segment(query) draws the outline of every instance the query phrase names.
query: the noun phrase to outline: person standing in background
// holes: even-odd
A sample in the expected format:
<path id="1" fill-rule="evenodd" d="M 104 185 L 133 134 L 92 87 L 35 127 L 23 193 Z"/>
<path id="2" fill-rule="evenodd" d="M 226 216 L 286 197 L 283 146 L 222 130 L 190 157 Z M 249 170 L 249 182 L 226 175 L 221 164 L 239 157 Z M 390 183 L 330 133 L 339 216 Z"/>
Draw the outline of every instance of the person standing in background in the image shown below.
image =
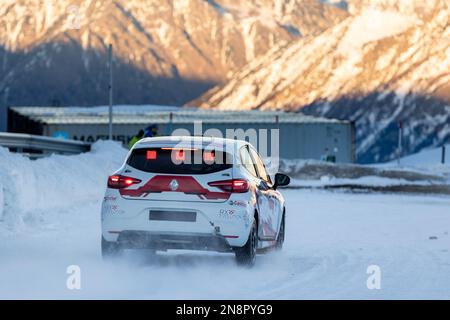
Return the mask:
<path id="1" fill-rule="evenodd" d="M 128 145 L 129 149 L 131 149 L 134 145 L 136 143 L 144 137 L 144 131 L 141 129 L 138 133 L 137 135 L 133 136 L 130 140 L 130 141 Z"/>
<path id="2" fill-rule="evenodd" d="M 147 127 L 144 132 L 144 137 L 156 137 L 158 133 L 158 126 L 156 124 L 152 124 Z"/>

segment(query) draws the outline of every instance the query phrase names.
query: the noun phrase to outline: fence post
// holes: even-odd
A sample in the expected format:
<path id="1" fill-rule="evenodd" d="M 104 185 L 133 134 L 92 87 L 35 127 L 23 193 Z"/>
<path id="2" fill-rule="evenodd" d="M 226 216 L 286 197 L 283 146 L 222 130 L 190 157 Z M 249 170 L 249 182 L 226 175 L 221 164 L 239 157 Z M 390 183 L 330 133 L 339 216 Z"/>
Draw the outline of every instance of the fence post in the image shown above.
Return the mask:
<path id="1" fill-rule="evenodd" d="M 398 123 L 398 130 L 399 128 L 398 135 L 398 142 L 397 159 L 398 165 L 400 165 L 400 160 L 402 153 L 402 149 L 403 131 L 403 121 L 400 120 Z"/>
<path id="2" fill-rule="evenodd" d="M 3 93 L 4 102 L 0 102 L 0 132 L 7 132 L 8 130 L 8 104 L 9 88 L 6 88 Z"/>
<path id="3" fill-rule="evenodd" d="M 356 123 L 353 119 L 350 123 L 350 127 L 351 143 L 351 157 L 352 163 L 356 163 Z"/>

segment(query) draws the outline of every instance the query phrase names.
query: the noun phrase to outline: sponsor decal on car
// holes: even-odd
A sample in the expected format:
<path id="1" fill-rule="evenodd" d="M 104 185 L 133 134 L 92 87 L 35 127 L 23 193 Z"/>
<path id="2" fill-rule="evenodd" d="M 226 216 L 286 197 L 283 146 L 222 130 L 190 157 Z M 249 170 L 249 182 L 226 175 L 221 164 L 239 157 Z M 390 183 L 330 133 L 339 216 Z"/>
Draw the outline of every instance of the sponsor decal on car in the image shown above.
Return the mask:
<path id="1" fill-rule="evenodd" d="M 114 204 L 108 204 L 104 203 L 102 212 L 106 213 L 107 214 L 116 215 L 120 215 L 125 213 L 125 211 L 121 209 L 120 208 L 118 205 Z"/>
<path id="2" fill-rule="evenodd" d="M 230 205 L 235 206 L 246 207 L 247 205 L 248 204 L 244 201 L 236 200 L 230 200 L 229 203 Z"/>
<path id="3" fill-rule="evenodd" d="M 220 209 L 219 212 L 219 217 L 222 218 L 229 218 L 238 217 L 235 215 L 236 211 L 232 209 Z"/>

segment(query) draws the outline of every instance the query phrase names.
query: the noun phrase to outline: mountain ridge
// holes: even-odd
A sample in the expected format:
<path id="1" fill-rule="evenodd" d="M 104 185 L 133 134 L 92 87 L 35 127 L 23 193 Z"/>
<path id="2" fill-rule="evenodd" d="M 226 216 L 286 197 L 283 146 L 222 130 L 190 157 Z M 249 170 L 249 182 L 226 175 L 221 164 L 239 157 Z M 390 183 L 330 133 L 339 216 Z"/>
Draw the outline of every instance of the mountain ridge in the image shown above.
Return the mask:
<path id="1" fill-rule="evenodd" d="M 0 16 L 0 96 L 7 93 L 9 104 L 30 104 L 95 105 L 105 101 L 107 45 L 113 43 L 120 83 L 116 87 L 115 99 L 119 103 L 150 103 L 179 105 L 196 97 L 212 86 L 223 83 L 236 71 L 277 44 L 286 43 L 294 39 L 311 34 L 317 34 L 345 18 L 348 14 L 344 11 L 321 4 L 315 0 L 167 0 L 163 1 L 155 0 L 69 0 L 56 1 L 48 0 L 4 0 L 0 5 Z M 83 86 L 83 82 L 95 85 L 95 90 Z M 57 69 L 65 69 L 67 74 L 65 79 Z M 42 83 L 34 84 L 26 79 L 39 79 Z M 34 92 L 32 97 L 26 92 Z"/>
<path id="2" fill-rule="evenodd" d="M 230 79 L 227 84 L 214 88 L 198 99 L 188 104 L 208 108 L 233 109 L 281 109 L 293 111 L 301 110 L 305 113 L 355 121 L 357 128 L 357 153 L 359 161 L 364 163 L 393 160 L 397 155 L 398 122 L 405 122 L 405 153 L 415 152 L 424 147 L 440 145 L 450 140 L 450 131 L 448 111 L 450 104 L 450 9 L 445 1 L 436 1 L 424 11 L 416 12 L 413 7 L 399 11 L 389 8 L 371 5 L 317 36 L 302 38 L 278 50 L 274 49 L 250 64 Z M 390 0 L 379 0 L 383 5 Z"/>

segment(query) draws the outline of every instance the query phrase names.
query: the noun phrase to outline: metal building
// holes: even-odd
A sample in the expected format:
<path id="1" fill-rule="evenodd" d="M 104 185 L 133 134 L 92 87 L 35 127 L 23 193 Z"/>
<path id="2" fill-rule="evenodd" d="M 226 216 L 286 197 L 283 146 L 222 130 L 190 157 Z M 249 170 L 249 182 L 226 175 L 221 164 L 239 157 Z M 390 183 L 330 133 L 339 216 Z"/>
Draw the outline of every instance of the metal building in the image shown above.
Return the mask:
<path id="1" fill-rule="evenodd" d="M 354 162 L 354 126 L 351 122 L 309 116 L 299 113 L 255 111 L 226 111 L 195 109 L 182 109 L 174 107 L 142 106 L 114 106 L 114 115 L 113 138 L 126 145 L 133 135 L 137 134 L 139 130 L 153 124 L 158 127 L 158 135 L 171 135 L 176 130 L 183 129 L 192 135 L 207 135 L 229 137 L 230 133 L 244 134 L 246 139 L 256 133 L 258 140 L 258 149 L 262 149 L 260 145 L 266 141 L 268 150 L 266 156 L 271 156 L 272 150 L 278 150 L 281 159 L 319 159 L 330 156 L 338 162 Z M 44 135 L 49 136 L 67 138 L 89 142 L 108 138 L 108 107 L 10 107 L 8 125 L 9 131 Z"/>

